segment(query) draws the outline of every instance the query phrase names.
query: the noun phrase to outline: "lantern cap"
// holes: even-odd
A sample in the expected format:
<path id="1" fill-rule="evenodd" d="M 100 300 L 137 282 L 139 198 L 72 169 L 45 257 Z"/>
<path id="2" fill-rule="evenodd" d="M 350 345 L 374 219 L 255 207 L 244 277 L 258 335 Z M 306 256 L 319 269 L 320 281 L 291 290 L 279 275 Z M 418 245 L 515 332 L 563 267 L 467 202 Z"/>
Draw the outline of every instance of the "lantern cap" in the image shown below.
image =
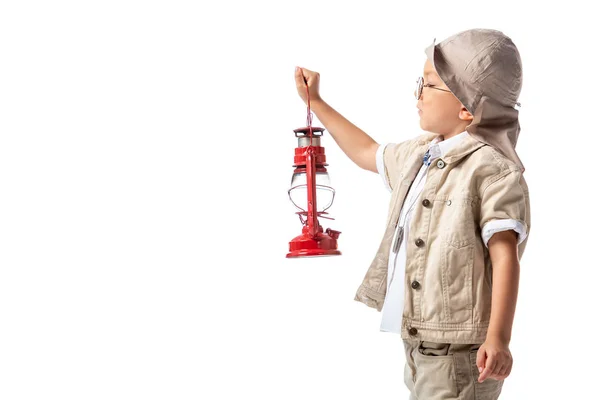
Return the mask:
<path id="1" fill-rule="evenodd" d="M 324 131 L 325 131 L 325 128 L 319 127 L 307 127 L 309 126 L 305 127 L 294 129 L 295 135 L 296 137 L 303 136 L 308 136 L 310 133 L 311 128 L 312 130 L 313 136 L 322 136 Z M 299 134 L 303 134 L 304 135 L 299 135 Z"/>

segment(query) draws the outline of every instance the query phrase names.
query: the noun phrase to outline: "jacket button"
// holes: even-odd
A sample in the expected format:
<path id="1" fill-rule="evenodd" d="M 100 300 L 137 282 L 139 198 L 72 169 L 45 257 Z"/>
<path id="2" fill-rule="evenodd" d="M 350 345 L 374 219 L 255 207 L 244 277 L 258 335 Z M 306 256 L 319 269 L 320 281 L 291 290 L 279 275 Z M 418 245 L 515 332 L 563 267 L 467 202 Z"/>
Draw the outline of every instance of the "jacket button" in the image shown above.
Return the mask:
<path id="1" fill-rule="evenodd" d="M 418 332 L 416 328 L 412 327 L 408 330 L 408 332 L 411 336 L 415 336 L 417 333 Z"/>
<path id="2" fill-rule="evenodd" d="M 444 161 L 440 159 L 440 160 L 437 161 L 437 167 L 441 169 L 442 167 L 443 169 L 445 165 L 446 165 Z"/>
<path id="3" fill-rule="evenodd" d="M 418 289 L 420 287 L 420 283 L 417 281 L 413 281 L 411 285 L 413 289 Z"/>
<path id="4" fill-rule="evenodd" d="M 415 242 L 416 246 L 420 247 L 423 246 L 424 242 L 422 239 L 419 238 L 415 240 Z"/>
<path id="5" fill-rule="evenodd" d="M 428 199 L 424 199 L 422 202 L 423 206 L 428 207 L 430 205 L 430 201 Z"/>

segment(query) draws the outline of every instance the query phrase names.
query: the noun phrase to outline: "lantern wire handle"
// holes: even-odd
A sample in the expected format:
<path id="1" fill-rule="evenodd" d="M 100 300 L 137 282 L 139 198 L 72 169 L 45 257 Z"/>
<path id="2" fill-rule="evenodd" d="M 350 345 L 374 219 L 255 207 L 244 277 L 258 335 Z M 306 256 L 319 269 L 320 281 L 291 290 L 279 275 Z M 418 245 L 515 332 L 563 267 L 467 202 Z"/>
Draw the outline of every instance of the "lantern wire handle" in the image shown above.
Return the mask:
<path id="1" fill-rule="evenodd" d="M 316 183 L 315 170 L 316 168 L 314 150 L 312 142 L 313 138 L 312 125 L 312 114 L 310 108 L 310 97 L 309 88 L 307 80 L 303 78 L 306 84 L 307 96 L 307 125 L 309 129 L 310 143 L 306 150 L 306 170 L 307 184 L 308 204 L 307 212 L 308 232 L 311 237 L 316 237 L 319 228 L 318 215 L 316 208 Z"/>
<path id="2" fill-rule="evenodd" d="M 309 128 L 310 146 L 312 146 L 312 140 L 313 136 L 312 131 L 312 114 L 310 108 L 310 100 L 309 89 L 307 79 L 303 78 L 306 84 L 307 92 L 307 125 Z"/>

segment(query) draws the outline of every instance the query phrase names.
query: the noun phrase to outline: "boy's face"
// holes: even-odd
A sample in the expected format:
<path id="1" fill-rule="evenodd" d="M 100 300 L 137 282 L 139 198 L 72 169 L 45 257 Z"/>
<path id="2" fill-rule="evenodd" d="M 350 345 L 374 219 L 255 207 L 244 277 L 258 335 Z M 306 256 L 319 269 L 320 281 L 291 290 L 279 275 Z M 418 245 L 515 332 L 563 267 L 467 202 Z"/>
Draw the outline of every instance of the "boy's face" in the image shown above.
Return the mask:
<path id="1" fill-rule="evenodd" d="M 420 110 L 420 125 L 423 130 L 439 134 L 444 136 L 444 140 L 464 131 L 467 126 L 471 123 L 473 116 L 454 95 L 444 83 L 436 72 L 429 59 L 427 59 L 424 66 L 423 75 L 423 88 L 421 96 L 418 101 L 417 106 Z"/>

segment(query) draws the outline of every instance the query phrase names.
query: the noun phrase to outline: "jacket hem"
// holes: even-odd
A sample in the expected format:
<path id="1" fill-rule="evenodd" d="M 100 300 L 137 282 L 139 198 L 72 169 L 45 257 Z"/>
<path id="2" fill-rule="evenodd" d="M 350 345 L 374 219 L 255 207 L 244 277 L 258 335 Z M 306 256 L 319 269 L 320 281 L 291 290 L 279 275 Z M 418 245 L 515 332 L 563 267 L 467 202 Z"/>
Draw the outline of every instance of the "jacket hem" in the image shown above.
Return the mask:
<path id="1" fill-rule="evenodd" d="M 489 325 L 489 322 L 470 324 L 442 323 L 435 323 L 423 322 L 404 318 L 402 326 L 401 338 L 408 340 L 419 340 L 440 343 L 473 344 L 480 344 L 485 342 Z M 418 329 L 416 335 L 410 335 L 408 332 L 411 327 Z"/>

